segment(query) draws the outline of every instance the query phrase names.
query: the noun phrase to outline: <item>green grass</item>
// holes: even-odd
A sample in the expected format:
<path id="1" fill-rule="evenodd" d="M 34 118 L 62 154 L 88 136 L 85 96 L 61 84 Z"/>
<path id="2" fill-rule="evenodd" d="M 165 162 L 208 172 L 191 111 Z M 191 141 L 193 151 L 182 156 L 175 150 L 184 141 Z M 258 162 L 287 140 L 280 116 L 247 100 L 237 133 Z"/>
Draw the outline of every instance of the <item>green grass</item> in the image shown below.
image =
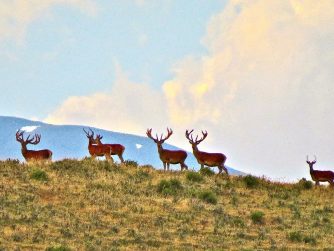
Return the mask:
<path id="1" fill-rule="evenodd" d="M 203 181 L 203 177 L 200 173 L 192 171 L 189 171 L 186 175 L 187 180 L 193 182 L 199 182 Z"/>
<path id="2" fill-rule="evenodd" d="M 258 224 L 264 224 L 264 216 L 265 216 L 264 212 L 260 211 L 254 211 L 256 212 L 252 212 L 251 217 L 253 223 Z"/>
<path id="3" fill-rule="evenodd" d="M 31 171 L 30 178 L 32 179 L 40 181 L 48 181 L 48 176 L 46 172 L 40 169 L 34 169 Z"/>
<path id="4" fill-rule="evenodd" d="M 213 204 L 217 204 L 218 199 L 217 198 L 216 194 L 211 191 L 204 191 L 199 193 L 199 198 L 205 202 L 208 203 Z"/>
<path id="5" fill-rule="evenodd" d="M 0 161 L 0 250 L 143 250 L 333 250 L 334 244 L 333 205 L 334 189 L 324 186 L 316 187 L 310 186 L 306 180 L 291 184 L 271 182 L 263 178 L 250 178 L 219 175 L 206 175 L 193 172 L 167 172 L 156 170 L 151 166 L 138 166 L 134 163 L 116 164 L 105 161 L 95 161 L 88 158 L 80 160 L 68 159 L 47 164 L 22 164 L 15 160 Z"/>

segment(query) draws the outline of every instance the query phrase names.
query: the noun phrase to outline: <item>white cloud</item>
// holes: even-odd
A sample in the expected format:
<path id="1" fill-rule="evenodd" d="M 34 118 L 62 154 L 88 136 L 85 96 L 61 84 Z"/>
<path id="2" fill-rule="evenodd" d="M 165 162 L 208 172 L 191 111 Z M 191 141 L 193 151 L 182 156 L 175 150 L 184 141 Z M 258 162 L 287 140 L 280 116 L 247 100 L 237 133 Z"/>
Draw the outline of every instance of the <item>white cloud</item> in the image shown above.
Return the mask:
<path id="1" fill-rule="evenodd" d="M 78 124 L 84 124 L 101 128 L 105 128 L 117 131 L 139 134 L 143 135 L 148 127 L 153 127 L 163 125 L 167 119 L 166 112 L 164 108 L 164 98 L 162 94 L 154 90 L 147 84 L 135 83 L 128 80 L 125 73 L 117 66 L 116 75 L 116 80 L 110 92 L 106 93 L 96 93 L 88 96 L 70 97 L 55 111 L 46 118 L 45 122 L 59 124 L 65 123 Z"/>
<path id="2" fill-rule="evenodd" d="M 23 43 L 25 38 L 28 26 L 33 22 L 37 20 L 50 14 L 50 10 L 53 6 L 60 5 L 70 6 L 76 8 L 80 10 L 84 13 L 91 16 L 96 15 L 98 8 L 95 2 L 91 0 L 22 0 L 4 0 L 0 2 L 0 40 L 13 40 L 17 43 Z"/>

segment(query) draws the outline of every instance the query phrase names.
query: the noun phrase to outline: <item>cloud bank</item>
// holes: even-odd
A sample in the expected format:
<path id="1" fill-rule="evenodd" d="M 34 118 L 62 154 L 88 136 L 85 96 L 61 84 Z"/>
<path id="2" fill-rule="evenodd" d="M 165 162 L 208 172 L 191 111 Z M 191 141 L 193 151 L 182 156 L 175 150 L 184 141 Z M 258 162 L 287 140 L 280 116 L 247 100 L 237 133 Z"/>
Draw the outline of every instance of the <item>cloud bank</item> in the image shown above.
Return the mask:
<path id="1" fill-rule="evenodd" d="M 247 172 L 288 180 L 295 178 L 309 177 L 305 162 L 306 154 L 318 154 L 318 160 L 324 164 L 334 163 L 334 158 L 331 150 L 334 145 L 334 135 L 332 131 L 334 124 L 333 100 L 334 90 L 334 73 L 332 69 L 334 60 L 334 25 L 334 10 L 332 1 L 294 0 L 268 1 L 264 0 L 233 0 L 228 3 L 223 10 L 211 19 L 202 42 L 207 49 L 207 54 L 200 56 L 190 55 L 176 63 L 173 68 L 174 77 L 164 83 L 160 92 L 145 84 L 135 84 L 120 78 L 115 82 L 110 93 L 106 94 L 97 93 L 87 97 L 72 97 L 65 101 L 47 120 L 48 122 L 67 123 L 85 123 L 107 128 L 136 133 L 146 128 L 148 124 L 160 126 L 167 125 L 183 130 L 187 128 L 206 129 L 209 133 L 207 140 L 200 145 L 201 149 L 225 152 L 228 157 L 228 165 Z M 179 142 L 186 142 L 184 138 L 178 138 Z"/>
<path id="2" fill-rule="evenodd" d="M 4 0 L 0 2 L 0 41 L 10 41 L 14 40 L 17 44 L 23 43 L 29 25 L 33 22 L 44 16 L 50 15 L 50 9 L 55 6 L 69 6 L 78 9 L 84 13 L 92 16 L 96 14 L 98 9 L 97 5 L 91 0 L 28 0 Z"/>

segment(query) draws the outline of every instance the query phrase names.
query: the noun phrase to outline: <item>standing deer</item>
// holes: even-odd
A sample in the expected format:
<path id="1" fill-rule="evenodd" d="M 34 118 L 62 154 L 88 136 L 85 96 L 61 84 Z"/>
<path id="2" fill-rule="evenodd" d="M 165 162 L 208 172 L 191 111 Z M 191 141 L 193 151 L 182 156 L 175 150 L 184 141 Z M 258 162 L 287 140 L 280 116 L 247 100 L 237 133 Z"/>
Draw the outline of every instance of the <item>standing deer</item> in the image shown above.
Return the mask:
<path id="1" fill-rule="evenodd" d="M 101 141 L 101 139 L 104 137 L 98 134 L 97 133 L 96 139 L 95 139 L 98 146 L 106 146 L 110 147 L 111 151 L 111 155 L 118 155 L 119 158 L 122 164 L 124 161 L 123 156 L 122 156 L 125 149 L 125 147 L 123 145 L 119 144 L 103 144 Z"/>
<path id="2" fill-rule="evenodd" d="M 325 171 L 315 170 L 314 171 L 313 166 L 317 161 L 316 156 L 314 156 L 315 158 L 315 160 L 311 161 L 308 160 L 308 155 L 306 163 L 309 165 L 310 171 L 310 173 L 312 180 L 316 182 L 316 185 L 319 185 L 320 182 L 329 182 L 331 186 L 334 186 L 334 172 L 330 171 Z"/>
<path id="3" fill-rule="evenodd" d="M 31 138 L 30 139 L 31 135 L 27 135 L 29 136 L 24 140 L 24 131 L 17 130 L 16 135 L 16 140 L 21 143 L 21 151 L 23 156 L 27 162 L 31 161 L 46 160 L 51 161 L 52 157 L 52 151 L 48 150 L 49 149 L 39 150 L 28 150 L 26 145 L 31 144 L 36 145 L 40 142 L 41 136 L 40 134 L 36 134 Z"/>
<path id="4" fill-rule="evenodd" d="M 185 163 L 185 159 L 187 158 L 187 154 L 185 151 L 181 150 L 168 150 L 163 148 L 162 145 L 173 133 L 172 129 L 167 128 L 167 136 L 163 138 L 163 134 L 162 133 L 160 138 L 159 140 L 157 133 L 155 138 L 152 137 L 152 129 L 147 129 L 146 133 L 148 137 L 154 141 L 157 145 L 159 156 L 162 162 L 163 162 L 164 169 L 166 172 L 166 165 L 168 171 L 169 169 L 170 164 L 180 164 L 181 168 L 181 170 L 185 169 L 188 170 L 188 166 Z"/>
<path id="5" fill-rule="evenodd" d="M 228 171 L 226 167 L 224 165 L 226 160 L 226 156 L 224 154 L 220 153 L 210 153 L 199 151 L 197 145 L 199 144 L 207 137 L 208 133 L 202 131 L 203 138 L 199 139 L 197 134 L 195 141 L 193 138 L 192 134 L 193 130 L 192 129 L 189 133 L 187 129 L 185 135 L 191 145 L 192 145 L 193 153 L 198 162 L 201 166 L 201 170 L 204 166 L 205 165 L 211 167 L 217 166 L 219 170 L 219 175 L 224 170 L 228 176 Z"/>
<path id="6" fill-rule="evenodd" d="M 96 139 L 94 139 L 94 132 L 90 129 L 89 129 L 91 133 L 87 132 L 84 128 L 83 130 L 89 140 L 88 147 L 89 152 L 92 158 L 94 159 L 97 157 L 105 156 L 108 161 L 113 161 L 112 157 L 111 156 L 111 149 L 109 146 L 103 145 L 97 145 L 96 143 Z"/>

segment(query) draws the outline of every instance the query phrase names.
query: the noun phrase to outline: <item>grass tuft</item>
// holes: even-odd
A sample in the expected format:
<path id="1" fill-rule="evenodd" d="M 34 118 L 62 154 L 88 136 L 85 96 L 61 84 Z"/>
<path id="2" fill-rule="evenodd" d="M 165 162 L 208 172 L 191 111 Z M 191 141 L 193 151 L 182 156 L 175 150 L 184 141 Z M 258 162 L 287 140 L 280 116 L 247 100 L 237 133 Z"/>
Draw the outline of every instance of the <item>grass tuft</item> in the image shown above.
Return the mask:
<path id="1" fill-rule="evenodd" d="M 45 251 L 71 251 L 71 249 L 65 246 L 59 245 L 61 246 L 54 246 L 46 248 Z"/>
<path id="2" fill-rule="evenodd" d="M 251 219 L 254 224 L 264 224 L 265 220 L 264 221 L 264 216 L 265 216 L 264 212 L 260 211 L 254 211 L 256 212 L 252 212 L 251 215 Z"/>
<path id="3" fill-rule="evenodd" d="M 203 167 L 205 168 L 201 168 L 199 172 L 201 172 L 199 173 L 205 176 L 211 176 L 215 175 L 215 172 L 208 167 Z"/>
<path id="4" fill-rule="evenodd" d="M 213 204 L 217 204 L 217 200 L 218 202 L 217 196 L 214 192 L 210 191 L 203 191 L 199 193 L 199 198 L 205 202 L 208 203 Z"/>
<path id="5" fill-rule="evenodd" d="M 244 182 L 247 188 L 255 188 L 259 186 L 260 182 L 259 183 L 259 178 L 256 177 L 251 175 L 246 175 L 248 176 L 244 176 L 243 179 Z"/>
<path id="6" fill-rule="evenodd" d="M 162 194 L 165 195 L 176 195 L 179 191 L 183 189 L 183 187 L 181 183 L 178 179 L 172 178 L 174 179 L 166 180 L 164 179 L 160 181 L 158 185 L 157 186 L 157 191 Z"/>
<path id="7" fill-rule="evenodd" d="M 43 170 L 39 169 L 33 169 L 30 175 L 30 178 L 36 180 L 45 182 L 48 181 L 48 177 L 47 173 Z"/>
<path id="8" fill-rule="evenodd" d="M 188 173 L 187 171 L 186 178 L 187 180 L 193 182 L 199 182 L 203 181 L 203 176 L 199 173 L 191 171 L 189 171 Z"/>

